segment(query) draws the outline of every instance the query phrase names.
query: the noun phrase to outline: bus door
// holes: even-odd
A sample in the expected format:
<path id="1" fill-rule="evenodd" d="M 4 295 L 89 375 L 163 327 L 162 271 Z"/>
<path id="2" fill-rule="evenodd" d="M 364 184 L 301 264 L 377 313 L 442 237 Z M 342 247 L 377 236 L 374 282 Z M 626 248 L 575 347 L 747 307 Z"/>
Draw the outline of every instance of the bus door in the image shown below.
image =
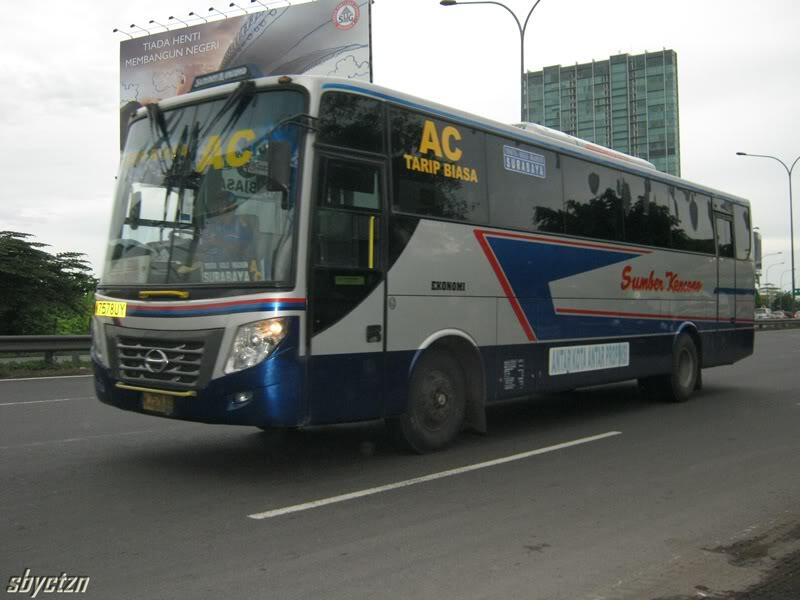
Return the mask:
<path id="1" fill-rule="evenodd" d="M 309 416 L 313 424 L 382 417 L 382 389 L 385 341 L 384 307 L 385 303 L 385 236 L 384 232 L 385 168 L 384 162 L 321 154 L 317 167 L 318 190 L 312 216 L 310 244 L 311 262 L 309 276 Z"/>
<path id="2" fill-rule="evenodd" d="M 723 214 L 715 214 L 715 224 L 718 261 L 717 262 L 717 329 L 725 331 L 731 329 L 735 326 L 736 310 L 736 264 L 734 247 L 733 222 L 731 217 Z M 722 348 L 723 355 L 726 349 Z"/>

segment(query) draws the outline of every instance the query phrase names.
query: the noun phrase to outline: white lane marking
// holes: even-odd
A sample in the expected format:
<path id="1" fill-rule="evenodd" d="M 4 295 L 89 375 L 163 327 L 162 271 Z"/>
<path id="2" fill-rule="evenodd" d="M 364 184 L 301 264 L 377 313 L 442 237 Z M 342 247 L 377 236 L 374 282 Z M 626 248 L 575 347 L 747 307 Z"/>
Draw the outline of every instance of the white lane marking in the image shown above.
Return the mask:
<path id="1" fill-rule="evenodd" d="M 167 431 L 180 429 L 180 427 L 170 427 L 166 428 L 139 430 L 114 433 L 99 434 L 81 437 L 60 439 L 26 443 L 17 445 L 5 446 L 0 446 L 0 451 L 7 450 L 20 449 L 44 446 L 56 444 L 68 443 L 72 443 L 110 437 L 126 436 L 153 433 L 161 433 Z"/>
<path id="2" fill-rule="evenodd" d="M 78 397 L 74 398 L 62 398 L 42 400 L 12 402 L 0 403 L 0 407 L 7 406 L 13 406 L 34 404 L 63 402 L 75 400 L 85 400 L 92 399 L 95 397 Z"/>
<path id="3" fill-rule="evenodd" d="M 44 380 L 53 379 L 72 378 L 93 377 L 93 374 L 88 374 L 84 375 L 73 375 L 51 376 L 36 377 L 24 378 L 10 378 L 0 379 L 0 383 L 21 381 Z"/>
<path id="4" fill-rule="evenodd" d="M 543 454 L 619 435 L 623 432 L 615 431 L 604 433 L 513 455 L 501 458 L 435 473 L 389 484 L 336 496 L 248 515 L 249 518 L 258 520 L 266 519 L 334 504 L 398 489 L 470 472 L 524 459 Z"/>

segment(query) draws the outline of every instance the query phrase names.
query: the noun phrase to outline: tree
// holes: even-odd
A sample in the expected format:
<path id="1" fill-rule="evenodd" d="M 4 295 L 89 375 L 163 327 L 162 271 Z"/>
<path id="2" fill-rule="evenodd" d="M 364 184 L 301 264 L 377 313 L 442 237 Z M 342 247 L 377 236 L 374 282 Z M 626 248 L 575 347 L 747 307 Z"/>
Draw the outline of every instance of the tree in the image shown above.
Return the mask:
<path id="1" fill-rule="evenodd" d="M 772 310 L 782 310 L 788 312 L 792 312 L 794 311 L 792 295 L 786 291 L 775 296 L 772 302 Z"/>
<path id="2" fill-rule="evenodd" d="M 88 333 L 87 299 L 94 291 L 97 281 L 92 275 L 84 254 L 75 252 L 64 252 L 53 255 L 43 250 L 48 244 L 31 240 L 32 234 L 9 231 L 0 231 L 0 334 L 21 335 L 66 333 L 65 328 L 75 327 L 86 330 L 73 333 Z M 79 320 L 69 325 L 62 325 L 75 318 Z"/>

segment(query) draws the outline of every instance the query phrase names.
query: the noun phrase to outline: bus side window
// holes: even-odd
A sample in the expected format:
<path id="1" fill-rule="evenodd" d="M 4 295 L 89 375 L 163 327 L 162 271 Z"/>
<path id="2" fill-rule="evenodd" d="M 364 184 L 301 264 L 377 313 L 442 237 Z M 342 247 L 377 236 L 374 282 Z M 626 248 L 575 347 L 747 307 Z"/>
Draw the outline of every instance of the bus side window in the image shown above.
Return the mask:
<path id="1" fill-rule="evenodd" d="M 732 225 L 728 219 L 717 218 L 716 222 L 717 238 L 717 244 L 719 257 L 730 258 L 734 258 L 734 247 Z"/>
<path id="2" fill-rule="evenodd" d="M 385 128 L 384 103 L 371 98 L 347 93 L 335 92 L 326 92 L 322 97 L 320 112 L 318 139 L 321 143 L 379 153 L 384 151 L 384 134 Z"/>
<path id="3" fill-rule="evenodd" d="M 397 211 L 412 214 L 472 223 L 485 224 L 488 220 L 488 205 L 486 201 L 485 134 L 468 126 L 457 124 L 398 108 L 391 108 L 390 112 L 391 126 L 391 148 L 394 185 L 394 206 Z"/>
<path id="4" fill-rule="evenodd" d="M 665 248 L 669 248 L 671 243 L 670 234 L 672 220 L 670 212 L 668 187 L 663 183 L 627 174 L 623 177 L 628 186 L 629 198 L 622 197 L 625 208 L 625 240 L 632 243 L 643 244 Z"/>
<path id="5" fill-rule="evenodd" d="M 672 211 L 674 215 L 671 234 L 672 247 L 678 250 L 715 254 L 711 198 L 705 195 L 692 192 L 675 187 L 672 199 Z"/>
<path id="6" fill-rule="evenodd" d="M 752 233 L 751 229 L 749 208 L 734 203 L 733 207 L 736 253 L 736 258 L 740 260 L 747 260 L 750 258 Z"/>
<path id="7" fill-rule="evenodd" d="M 518 228 L 527 230 L 563 233 L 564 222 L 561 173 L 557 155 L 553 152 L 519 142 L 487 134 L 487 165 L 490 224 L 494 226 Z"/>
<path id="8" fill-rule="evenodd" d="M 566 156 L 562 158 L 564 171 L 565 223 L 565 232 L 568 234 L 614 241 L 623 241 L 623 199 L 630 196 L 629 184 L 625 183 L 622 173 L 602 166 Z"/>

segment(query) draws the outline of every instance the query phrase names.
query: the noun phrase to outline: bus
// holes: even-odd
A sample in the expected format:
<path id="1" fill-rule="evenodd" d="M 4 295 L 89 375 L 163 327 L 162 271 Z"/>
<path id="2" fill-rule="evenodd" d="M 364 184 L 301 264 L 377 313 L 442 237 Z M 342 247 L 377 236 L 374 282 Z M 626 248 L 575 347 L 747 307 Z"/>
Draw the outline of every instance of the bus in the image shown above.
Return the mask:
<path id="1" fill-rule="evenodd" d="M 532 125 L 506 125 L 368 83 L 312 76 L 252 78 L 245 73 L 187 94 L 143 107 L 131 118 L 122 154 L 104 269 L 96 296 L 92 355 L 98 400 L 129 411 L 202 422 L 283 428 L 383 419 L 394 437 L 416 453 L 441 449 L 465 429 L 486 431 L 486 407 L 499 401 L 634 379 L 646 395 L 684 402 L 702 383 L 702 369 L 733 363 L 753 353 L 754 277 L 750 207 L 745 200 L 659 172 L 650 163 Z"/>

